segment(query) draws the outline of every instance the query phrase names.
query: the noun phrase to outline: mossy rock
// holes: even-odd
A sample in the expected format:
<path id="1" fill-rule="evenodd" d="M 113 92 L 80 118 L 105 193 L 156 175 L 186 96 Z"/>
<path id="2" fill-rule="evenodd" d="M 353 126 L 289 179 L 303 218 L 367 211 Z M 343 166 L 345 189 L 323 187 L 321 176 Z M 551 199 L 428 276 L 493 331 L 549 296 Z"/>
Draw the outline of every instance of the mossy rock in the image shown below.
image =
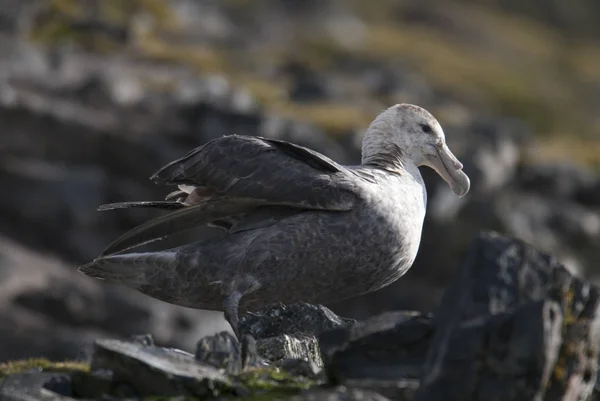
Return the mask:
<path id="1" fill-rule="evenodd" d="M 232 386 L 221 393 L 222 399 L 269 400 L 289 397 L 299 392 L 321 384 L 319 381 L 289 374 L 276 368 L 269 367 L 252 369 L 232 377 Z M 49 372 L 55 372 L 86 375 L 91 371 L 88 363 L 77 361 L 54 362 L 42 358 L 12 361 L 0 364 L 0 383 L 4 376 L 35 370 Z M 148 401 L 159 401 L 180 400 L 193 401 L 198 399 L 190 396 L 164 397 L 151 397 L 143 398 Z"/>
<path id="2" fill-rule="evenodd" d="M 35 359 L 17 360 L 4 363 L 0 363 L 0 377 L 25 372 L 34 369 L 47 372 L 62 372 L 66 373 L 85 372 L 89 372 L 90 368 L 88 362 L 72 361 L 56 362 L 41 358 L 37 358 Z"/>

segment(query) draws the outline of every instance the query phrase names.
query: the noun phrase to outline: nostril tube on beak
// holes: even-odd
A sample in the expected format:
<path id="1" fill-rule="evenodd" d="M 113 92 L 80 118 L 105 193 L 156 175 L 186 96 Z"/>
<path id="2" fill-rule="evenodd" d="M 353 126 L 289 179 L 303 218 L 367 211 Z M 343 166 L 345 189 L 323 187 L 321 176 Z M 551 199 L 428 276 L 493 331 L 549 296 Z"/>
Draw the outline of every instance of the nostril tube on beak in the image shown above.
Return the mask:
<path id="1" fill-rule="evenodd" d="M 442 154 L 445 154 L 448 158 L 451 163 L 452 167 L 457 170 L 461 170 L 463 169 L 463 165 L 450 150 L 446 144 L 444 143 L 442 146 Z"/>

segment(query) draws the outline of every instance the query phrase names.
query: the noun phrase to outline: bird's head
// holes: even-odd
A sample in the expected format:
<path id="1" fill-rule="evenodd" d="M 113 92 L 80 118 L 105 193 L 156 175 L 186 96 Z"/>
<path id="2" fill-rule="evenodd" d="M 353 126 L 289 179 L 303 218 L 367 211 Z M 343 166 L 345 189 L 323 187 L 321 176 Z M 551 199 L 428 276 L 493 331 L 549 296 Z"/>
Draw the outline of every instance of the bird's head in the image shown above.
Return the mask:
<path id="1" fill-rule="evenodd" d="M 454 155 L 447 146 L 443 130 L 439 123 L 426 109 L 410 104 L 397 104 L 382 112 L 371 124 L 363 140 L 363 164 L 376 164 L 386 167 L 402 166 L 407 163 L 411 163 L 418 167 L 425 165 L 435 170 L 446 182 L 457 196 L 463 197 L 470 189 L 470 181 L 467 175 L 462 171 L 463 165 Z"/>

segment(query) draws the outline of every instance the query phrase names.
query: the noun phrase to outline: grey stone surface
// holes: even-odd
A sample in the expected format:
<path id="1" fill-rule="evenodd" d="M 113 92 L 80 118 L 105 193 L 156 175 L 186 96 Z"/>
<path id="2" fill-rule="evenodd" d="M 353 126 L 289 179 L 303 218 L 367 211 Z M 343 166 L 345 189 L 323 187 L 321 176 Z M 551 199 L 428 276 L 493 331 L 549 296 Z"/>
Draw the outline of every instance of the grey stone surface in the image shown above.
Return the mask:
<path id="1" fill-rule="evenodd" d="M 256 339 L 257 351 L 259 355 L 272 362 L 278 362 L 287 359 L 303 359 L 319 367 L 323 365 L 317 337 L 322 332 L 336 328 L 349 326 L 355 323 L 355 319 L 349 319 L 338 316 L 329 309 L 321 305 L 313 305 L 301 302 L 288 305 L 279 303 L 268 306 L 259 311 L 244 314 L 240 320 L 240 330 Z"/>
<path id="2" fill-rule="evenodd" d="M 338 316 L 325 306 L 319 305 L 314 305 L 301 302 L 288 305 L 280 304 L 274 304 L 266 307 L 259 311 L 245 314 L 240 320 L 240 330 L 244 333 L 251 334 L 256 340 L 283 335 L 304 335 L 315 336 L 324 331 L 353 324 L 357 321 L 353 319 L 349 319 Z"/>
<path id="3" fill-rule="evenodd" d="M 31 399 L 66 400 L 73 395 L 71 389 L 71 381 L 69 375 L 61 373 L 56 373 L 44 372 L 32 370 L 32 371 L 11 375 L 0 379 L 0 400 L 11 399 L 11 397 L 19 397 L 23 400 Z M 13 398 L 16 400 L 20 398 Z"/>
<path id="4" fill-rule="evenodd" d="M 539 252 L 525 243 L 492 233 L 482 233 L 473 243 L 470 252 L 457 277 L 446 293 L 434 319 L 435 333 L 430 346 L 417 400 L 486 400 L 493 396 L 514 400 L 557 400 L 568 395 L 572 399 L 586 399 L 592 392 L 598 367 L 598 309 L 600 305 L 600 290 L 573 276 L 551 256 Z"/>
<path id="5" fill-rule="evenodd" d="M 350 379 L 345 382 L 345 385 L 352 388 L 359 388 L 375 392 L 387 397 L 392 400 L 401 401 L 414 401 L 416 398 L 416 394 L 420 384 L 419 379 L 386 380 L 365 378 L 363 379 Z"/>
<path id="6" fill-rule="evenodd" d="M 113 381 L 118 381 L 131 388 L 132 396 L 157 395 L 172 396 L 185 394 L 203 397 L 217 395 L 222 389 L 229 389 L 231 385 L 229 379 L 213 366 L 197 363 L 192 355 L 179 350 L 140 345 L 140 344 L 115 340 L 97 340 L 94 345 L 94 351 L 91 363 L 92 371 L 99 369 L 111 370 L 114 374 Z"/>
<path id="7" fill-rule="evenodd" d="M 2 401 L 73 401 L 73 398 L 58 395 L 55 393 L 47 390 L 42 389 L 37 394 L 26 393 L 21 391 L 13 392 L 9 391 L 0 394 Z"/>
<path id="8" fill-rule="evenodd" d="M 72 385 L 73 392 L 79 397 L 88 398 L 94 398 L 103 397 L 104 395 L 113 394 L 120 390 L 115 388 L 114 382 L 115 376 L 112 370 L 104 369 L 97 369 L 87 373 L 78 372 L 73 374 Z"/>
<path id="9" fill-rule="evenodd" d="M 272 362 L 277 362 L 288 358 L 303 359 L 311 362 L 318 366 L 322 366 L 323 364 L 317 339 L 313 336 L 291 336 L 285 334 L 277 336 L 270 337 L 257 340 L 257 351 L 259 355 Z"/>
<path id="10" fill-rule="evenodd" d="M 386 313 L 356 324 L 348 328 L 340 328 L 323 333 L 319 339 L 320 348 L 323 355 L 327 373 L 331 380 L 338 383 L 344 383 L 352 379 L 366 379 L 391 381 L 395 380 L 418 379 L 421 373 L 422 367 L 433 332 L 432 317 L 415 312 L 399 312 Z"/>
<path id="11" fill-rule="evenodd" d="M 329 309 L 321 305 L 314 305 L 301 302 L 288 305 L 278 304 L 270 305 L 257 312 L 247 313 L 240 318 L 240 330 L 244 333 L 251 335 L 255 338 L 258 354 L 272 362 L 276 362 L 291 358 L 307 360 L 319 367 L 323 365 L 317 337 L 322 332 L 336 328 L 349 326 L 355 323 L 355 319 L 349 319 L 338 316 Z"/>
<path id="12" fill-rule="evenodd" d="M 297 376 L 302 376 L 316 379 L 322 371 L 313 361 L 299 358 L 288 358 L 280 361 L 276 364 L 280 369 L 292 375 Z"/>
<path id="13" fill-rule="evenodd" d="M 208 336 L 201 339 L 197 344 L 195 355 L 195 359 L 200 362 L 213 366 L 218 369 L 223 369 L 228 373 L 237 373 L 241 371 L 242 367 L 242 354 L 240 344 L 234 336 L 228 332 L 221 332 L 212 336 Z"/>
<path id="14" fill-rule="evenodd" d="M 305 392 L 287 399 L 290 401 L 385 401 L 389 399 L 375 392 L 368 390 L 363 390 L 355 388 L 348 388 L 341 386 L 333 389 L 324 389 Z"/>

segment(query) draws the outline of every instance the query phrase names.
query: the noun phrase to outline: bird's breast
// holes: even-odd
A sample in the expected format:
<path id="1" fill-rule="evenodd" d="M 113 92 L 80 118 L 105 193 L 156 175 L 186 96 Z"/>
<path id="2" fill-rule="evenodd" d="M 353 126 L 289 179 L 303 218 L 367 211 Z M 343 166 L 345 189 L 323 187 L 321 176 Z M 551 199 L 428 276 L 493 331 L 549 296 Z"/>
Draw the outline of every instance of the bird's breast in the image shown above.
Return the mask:
<path id="1" fill-rule="evenodd" d="M 378 242 L 377 251 L 388 257 L 387 263 L 394 266 L 394 270 L 400 269 L 406 271 L 414 261 L 419 248 L 426 207 L 426 192 L 423 184 L 417 180 L 403 177 L 391 181 L 386 185 L 381 185 L 377 188 L 382 191 L 365 204 L 365 212 L 371 214 L 371 218 L 376 221 L 375 228 Z"/>

